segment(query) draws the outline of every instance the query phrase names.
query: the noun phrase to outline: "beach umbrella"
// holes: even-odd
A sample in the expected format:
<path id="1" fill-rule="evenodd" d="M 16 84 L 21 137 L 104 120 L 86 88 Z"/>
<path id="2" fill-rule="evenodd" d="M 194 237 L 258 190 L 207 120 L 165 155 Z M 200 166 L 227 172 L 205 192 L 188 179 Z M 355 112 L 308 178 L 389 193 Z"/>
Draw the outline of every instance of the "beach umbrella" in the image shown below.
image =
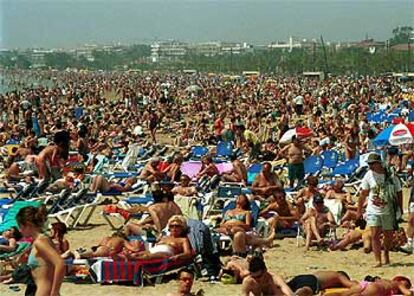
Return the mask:
<path id="1" fill-rule="evenodd" d="M 381 146 L 389 144 L 395 146 L 414 142 L 414 123 L 399 123 L 401 124 L 391 125 L 379 133 L 374 140 L 374 145 Z"/>
<path id="2" fill-rule="evenodd" d="M 285 132 L 282 136 L 280 140 L 281 143 L 289 143 L 292 139 L 294 136 L 298 138 L 306 138 L 312 136 L 313 132 L 310 128 L 306 127 L 296 127 Z"/>

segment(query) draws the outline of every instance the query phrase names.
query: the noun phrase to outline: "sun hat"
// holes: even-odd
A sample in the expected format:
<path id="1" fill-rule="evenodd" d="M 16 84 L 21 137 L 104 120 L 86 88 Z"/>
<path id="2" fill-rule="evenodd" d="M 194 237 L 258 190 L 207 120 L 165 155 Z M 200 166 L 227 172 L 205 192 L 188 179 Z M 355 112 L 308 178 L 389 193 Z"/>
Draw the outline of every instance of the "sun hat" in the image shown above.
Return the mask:
<path id="1" fill-rule="evenodd" d="M 377 162 L 382 162 L 381 157 L 380 155 L 375 153 L 371 153 L 368 157 L 366 163 L 369 164 Z"/>

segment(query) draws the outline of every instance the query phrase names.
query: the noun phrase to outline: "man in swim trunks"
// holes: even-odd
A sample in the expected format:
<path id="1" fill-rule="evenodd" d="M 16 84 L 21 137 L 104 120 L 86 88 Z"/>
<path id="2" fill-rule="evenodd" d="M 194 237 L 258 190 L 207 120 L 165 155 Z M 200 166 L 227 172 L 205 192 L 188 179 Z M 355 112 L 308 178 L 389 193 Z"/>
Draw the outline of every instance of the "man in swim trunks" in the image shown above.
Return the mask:
<path id="1" fill-rule="evenodd" d="M 281 155 L 287 153 L 288 167 L 288 176 L 291 189 L 294 185 L 295 179 L 299 182 L 303 180 L 305 175 L 304 166 L 303 161 L 304 163 L 304 150 L 309 150 L 310 154 L 312 151 L 304 145 L 302 143 L 296 136 L 294 136 L 291 143 L 284 147 L 279 153 Z"/>
<path id="2" fill-rule="evenodd" d="M 275 190 L 279 190 L 283 188 L 283 184 L 275 173 L 271 171 L 272 167 L 269 162 L 265 162 L 262 169 L 261 173 L 257 175 L 252 185 L 252 191 L 256 198 L 260 200 L 265 200 L 272 196 Z"/>
<path id="3" fill-rule="evenodd" d="M 296 295 L 307 296 L 315 295 L 319 293 L 319 291 L 324 290 L 330 288 L 341 288 L 339 287 L 349 288 L 359 283 L 352 281 L 346 273 L 342 271 L 318 271 L 313 274 L 300 275 L 296 276 L 290 280 L 287 284 Z"/>

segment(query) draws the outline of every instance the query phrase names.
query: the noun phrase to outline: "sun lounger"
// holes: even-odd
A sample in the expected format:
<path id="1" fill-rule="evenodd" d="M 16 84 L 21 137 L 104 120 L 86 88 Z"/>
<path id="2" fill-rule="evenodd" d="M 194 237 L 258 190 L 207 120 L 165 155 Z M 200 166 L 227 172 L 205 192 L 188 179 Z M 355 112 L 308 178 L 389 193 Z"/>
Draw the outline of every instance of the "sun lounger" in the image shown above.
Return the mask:
<path id="1" fill-rule="evenodd" d="M 53 218 L 63 223 L 70 228 L 75 228 L 79 225 L 87 225 L 92 215 L 102 200 L 102 195 L 100 194 L 92 195 L 86 195 L 79 199 L 75 202 L 73 201 L 76 197 L 76 196 L 70 201 L 67 203 L 57 207 L 53 211 L 49 212 L 48 218 Z M 82 218 L 84 218 L 82 223 Z"/>
<path id="2" fill-rule="evenodd" d="M 161 282 L 163 276 L 167 273 L 192 264 L 194 260 L 182 260 L 160 259 L 147 260 L 127 261 L 120 261 L 109 259 L 102 259 L 104 260 L 99 260 L 90 267 L 96 275 L 98 283 L 124 283 L 131 282 L 135 285 L 144 286 L 146 280 L 155 280 L 155 284 Z"/>
<path id="3" fill-rule="evenodd" d="M 22 208 L 30 206 L 38 207 L 42 204 L 40 202 L 32 201 L 14 201 L 8 209 L 7 212 L 4 217 L 3 221 L 0 225 L 0 232 L 2 232 L 13 227 L 18 227 L 16 219 L 17 214 L 20 210 Z"/>
<path id="4" fill-rule="evenodd" d="M 27 251 L 31 248 L 31 244 L 27 242 L 19 242 L 18 244 L 17 242 L 17 247 L 14 251 L 10 252 L 0 252 L 0 261 L 9 260 L 14 257 L 20 255 L 21 255 Z"/>

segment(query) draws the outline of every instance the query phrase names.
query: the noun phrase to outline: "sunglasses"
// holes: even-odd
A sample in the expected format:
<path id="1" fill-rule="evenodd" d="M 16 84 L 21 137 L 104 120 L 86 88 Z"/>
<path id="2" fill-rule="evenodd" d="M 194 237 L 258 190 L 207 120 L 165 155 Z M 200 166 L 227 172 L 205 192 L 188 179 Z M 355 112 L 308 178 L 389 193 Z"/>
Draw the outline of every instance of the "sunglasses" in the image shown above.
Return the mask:
<path id="1" fill-rule="evenodd" d="M 172 224 L 168 226 L 170 227 L 168 228 L 178 228 L 183 227 L 181 225 L 177 224 Z"/>

